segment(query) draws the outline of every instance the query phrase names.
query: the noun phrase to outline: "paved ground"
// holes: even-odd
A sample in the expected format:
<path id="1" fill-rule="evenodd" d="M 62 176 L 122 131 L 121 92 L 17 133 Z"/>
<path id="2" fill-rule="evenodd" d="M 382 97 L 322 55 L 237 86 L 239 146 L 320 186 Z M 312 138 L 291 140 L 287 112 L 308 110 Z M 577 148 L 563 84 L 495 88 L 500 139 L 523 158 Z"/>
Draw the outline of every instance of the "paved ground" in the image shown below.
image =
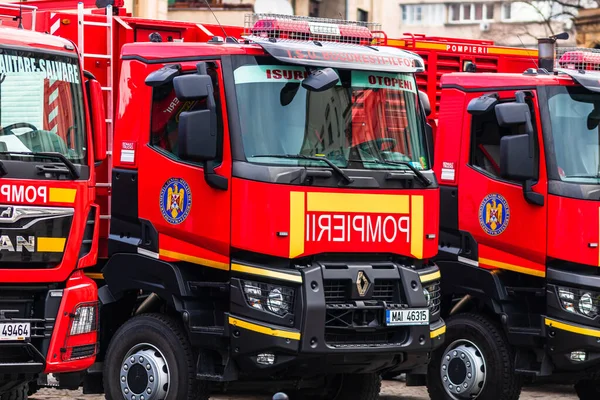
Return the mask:
<path id="1" fill-rule="evenodd" d="M 428 398 L 425 388 L 419 387 L 413 387 L 407 388 L 401 381 L 384 381 L 380 400 L 427 400 Z M 572 386 L 547 386 L 531 387 L 524 389 L 520 399 L 522 400 L 545 399 L 552 398 L 552 400 L 576 400 L 577 398 L 573 391 Z M 34 396 L 31 400 L 104 400 L 103 396 L 82 395 L 80 392 L 68 391 L 44 390 Z M 212 399 L 217 400 L 268 400 L 268 397 L 256 396 L 219 396 Z"/>

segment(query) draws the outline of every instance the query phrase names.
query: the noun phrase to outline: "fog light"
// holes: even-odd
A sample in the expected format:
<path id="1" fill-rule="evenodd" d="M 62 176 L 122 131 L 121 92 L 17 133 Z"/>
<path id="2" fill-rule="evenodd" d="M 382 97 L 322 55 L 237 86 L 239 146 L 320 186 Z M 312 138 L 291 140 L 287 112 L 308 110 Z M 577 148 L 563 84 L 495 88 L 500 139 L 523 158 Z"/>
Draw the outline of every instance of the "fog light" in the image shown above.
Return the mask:
<path id="1" fill-rule="evenodd" d="M 591 318 L 595 318 L 597 316 L 600 302 L 600 294 L 592 291 L 573 288 L 559 287 L 558 290 L 558 296 L 561 302 L 561 304 L 564 310 L 572 313 L 577 314 Z"/>
<path id="2" fill-rule="evenodd" d="M 267 365 L 273 365 L 275 362 L 275 355 L 271 353 L 261 353 L 263 354 L 258 354 L 257 357 L 256 361 L 258 364 Z"/>
<path id="3" fill-rule="evenodd" d="M 582 351 L 572 351 L 570 355 L 571 360 L 574 361 L 581 362 L 586 361 L 587 357 L 587 356 L 586 352 Z"/>

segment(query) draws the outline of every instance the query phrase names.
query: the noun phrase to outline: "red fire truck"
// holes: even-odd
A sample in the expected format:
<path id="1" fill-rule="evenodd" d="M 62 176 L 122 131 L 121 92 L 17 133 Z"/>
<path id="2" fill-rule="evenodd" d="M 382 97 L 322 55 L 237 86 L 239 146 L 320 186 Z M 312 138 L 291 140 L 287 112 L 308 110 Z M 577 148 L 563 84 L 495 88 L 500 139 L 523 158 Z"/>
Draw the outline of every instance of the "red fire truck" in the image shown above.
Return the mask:
<path id="1" fill-rule="evenodd" d="M 73 371 L 85 370 L 94 362 L 97 349 L 98 296 L 96 283 L 84 275 L 83 268 L 96 265 L 99 218 L 94 191 L 95 180 L 94 163 L 105 159 L 105 125 L 100 84 L 83 70 L 74 44 L 67 40 L 23 29 L 1 27 L 0 33 L 0 399 L 26 399 L 28 389 L 27 383 L 40 373 L 62 373 L 66 380 Z M 20 12 L 18 6 L 0 5 L 0 15 L 18 19 Z"/>
<path id="2" fill-rule="evenodd" d="M 560 69 L 554 70 L 554 38 L 540 40 L 539 64 L 519 74 L 485 74 L 454 73 L 441 77 L 441 97 L 434 169 L 440 181 L 440 252 L 436 260 L 442 271 L 442 315 L 448 324 L 445 344 L 434 352 L 428 370 L 428 388 L 432 399 L 518 399 L 524 377 L 576 381 L 575 389 L 580 399 L 597 399 L 600 394 L 598 375 L 600 368 L 600 304 L 598 207 L 599 135 L 600 75 L 588 63 L 598 59 L 584 51 L 570 51 L 560 57 Z"/>
<path id="3" fill-rule="evenodd" d="M 246 38 L 240 37 L 243 29 L 131 18 L 111 5 L 99 13 L 61 11 L 38 9 L 35 28 L 78 41 L 85 67 L 103 83 L 108 99 L 109 129 L 114 129 L 107 146 L 114 157 L 97 168 L 98 190 L 109 188 L 110 199 L 100 206 L 105 228 L 108 258 L 99 261 L 95 278 L 101 280 L 100 351 L 96 360 L 103 364 L 105 396 L 110 399 L 208 398 L 210 383 L 257 382 L 298 390 L 309 389 L 338 398 L 375 399 L 379 393 L 381 371 L 408 371 L 427 364 L 430 352 L 444 340 L 445 324 L 439 317 L 438 267 L 429 260 L 437 253 L 438 191 L 430 160 L 431 141 L 426 128 L 427 96 L 418 93 L 414 74 L 423 71 L 423 59 L 412 53 L 376 44 L 377 33 L 363 24 L 265 16 L 249 19 Z M 224 39 L 214 35 L 224 29 Z"/>

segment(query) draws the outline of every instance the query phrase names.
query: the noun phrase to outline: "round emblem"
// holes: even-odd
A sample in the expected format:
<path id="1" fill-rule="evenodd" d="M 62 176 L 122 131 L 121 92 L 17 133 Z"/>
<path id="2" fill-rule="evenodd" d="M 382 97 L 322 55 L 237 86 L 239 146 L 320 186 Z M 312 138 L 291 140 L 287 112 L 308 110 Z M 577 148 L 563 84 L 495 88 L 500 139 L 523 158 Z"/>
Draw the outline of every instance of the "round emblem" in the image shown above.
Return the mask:
<path id="1" fill-rule="evenodd" d="M 192 202 L 192 196 L 191 191 L 188 185 L 183 179 L 177 178 L 170 178 L 163 186 L 160 195 L 160 206 L 161 212 L 166 221 L 172 224 L 179 224 L 184 221 L 187 217 L 191 208 Z"/>
<path id="2" fill-rule="evenodd" d="M 482 201 L 479 208 L 479 219 L 481 228 L 488 234 L 492 236 L 497 236 L 504 232 L 509 222 L 510 214 L 510 210 L 507 202 L 505 198 L 498 194 L 488 194 Z"/>

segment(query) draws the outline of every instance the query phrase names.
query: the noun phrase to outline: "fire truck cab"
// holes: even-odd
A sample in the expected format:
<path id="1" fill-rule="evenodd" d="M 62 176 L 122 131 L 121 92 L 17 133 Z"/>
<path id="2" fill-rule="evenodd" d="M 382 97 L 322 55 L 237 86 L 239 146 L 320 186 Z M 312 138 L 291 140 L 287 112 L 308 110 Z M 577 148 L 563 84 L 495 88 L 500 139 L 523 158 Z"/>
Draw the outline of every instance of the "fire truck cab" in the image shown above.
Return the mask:
<path id="1" fill-rule="evenodd" d="M 524 377 L 564 379 L 576 382 L 575 388 L 580 399 L 597 399 L 600 391 L 596 378 L 600 367 L 600 299 L 599 166 L 600 74 L 587 68 L 568 68 L 584 60 L 580 53 L 567 53 L 560 58 L 559 69 L 554 69 L 554 40 L 550 51 L 540 46 L 540 69 L 530 69 L 521 74 L 485 74 L 455 73 L 443 76 L 438 132 L 435 150 L 435 171 L 440 180 L 440 253 L 436 260 L 442 272 L 442 313 L 447 323 L 446 343 L 434 352 L 428 368 L 427 386 L 432 399 L 518 399 Z"/>
<path id="2" fill-rule="evenodd" d="M 423 70 L 423 59 L 410 52 L 378 45 L 372 28 L 358 23 L 257 15 L 249 19 L 245 38 L 215 38 L 203 43 L 136 43 L 123 46 L 113 152 L 109 257 L 102 269 L 104 284 L 99 291 L 104 317 L 101 326 L 106 399 L 162 399 L 209 398 L 209 384 L 259 383 L 260 387 L 313 390 L 327 398 L 377 399 L 381 371 L 409 371 L 427 364 L 430 352 L 442 343 L 446 326 L 439 316 L 439 268 L 429 260 L 438 252 L 438 190 L 430 160 L 431 139 L 426 123 L 429 101 L 417 91 L 415 73 Z"/>

